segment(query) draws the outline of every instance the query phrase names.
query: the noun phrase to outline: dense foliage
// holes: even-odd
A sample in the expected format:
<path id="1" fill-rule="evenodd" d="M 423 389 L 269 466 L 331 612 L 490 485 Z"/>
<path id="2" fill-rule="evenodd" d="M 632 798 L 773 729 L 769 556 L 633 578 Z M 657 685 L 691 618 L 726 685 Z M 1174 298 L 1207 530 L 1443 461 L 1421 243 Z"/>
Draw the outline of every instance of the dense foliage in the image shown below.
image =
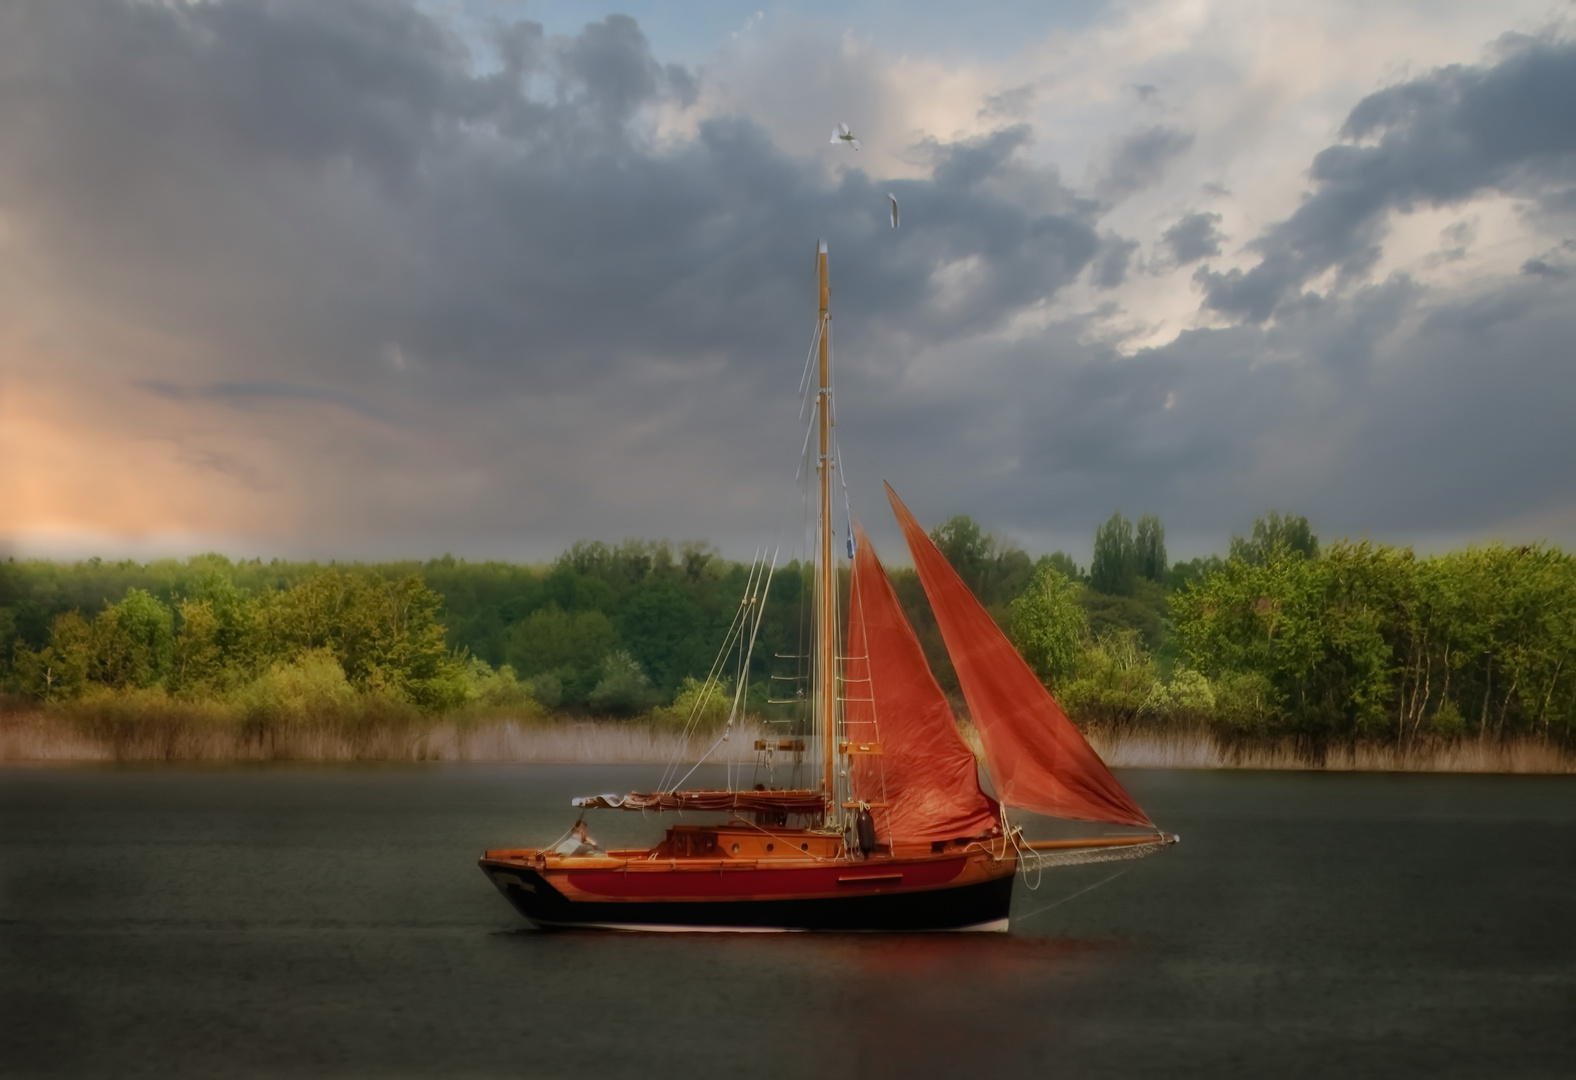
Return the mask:
<path id="1" fill-rule="evenodd" d="M 1235 710 L 1226 718 L 1243 727 L 1327 738 L 1384 737 L 1401 744 L 1431 736 L 1571 735 L 1576 707 L 1576 559 L 1550 548 L 1490 546 L 1426 559 L 1370 542 L 1335 544 L 1315 558 L 1281 540 L 1252 561 L 1238 556 L 1172 601 L 1182 654 L 1209 678 L 1247 690 L 1260 707 Z"/>
<path id="2" fill-rule="evenodd" d="M 1163 524 L 1148 514 L 1131 523 L 1119 513 L 1099 527 L 1088 572 L 1061 552 L 1035 559 L 961 515 L 932 532 L 939 547 L 1075 717 L 1092 724 L 1187 724 L 1245 736 L 1294 736 L 1308 743 L 1378 738 L 1404 745 L 1431 739 L 1533 735 L 1569 741 L 1576 725 L 1576 562 L 1554 548 L 1490 546 L 1431 558 L 1369 542 L 1320 545 L 1304 518 L 1270 514 L 1231 542 L 1230 555 L 1168 565 Z M 376 565 L 238 562 L 212 554 L 180 562 L 0 562 L 0 657 L 0 684 L 13 693 L 53 702 L 120 694 L 222 702 L 247 715 L 373 700 L 433 714 L 470 706 L 650 716 L 662 723 L 726 715 L 732 691 L 704 682 L 746 587 L 750 570 L 701 545 L 579 543 L 546 567 L 455 560 Z M 768 693 L 792 698 L 805 649 L 809 574 L 794 562 L 777 570 L 767 594 L 751 671 L 750 709 L 769 710 Z M 944 689 L 956 692 L 956 680 L 914 571 L 897 568 L 892 581 Z"/>
<path id="3" fill-rule="evenodd" d="M 66 700 L 96 691 L 162 691 L 176 698 L 257 700 L 260 693 L 311 684 L 330 699 L 354 692 L 430 710 L 452 708 L 473 696 L 478 673 L 448 647 L 438 615 L 441 599 L 417 575 L 385 576 L 333 568 L 288 575 L 296 583 L 254 592 L 237 584 L 233 567 L 209 555 L 180 568 L 194 573 L 167 572 L 168 587 L 163 598 L 141 585 L 128 585 L 119 601 L 101 603 L 89 617 L 78 607 L 49 613 L 50 592 L 62 582 L 49 564 L 8 565 L 6 621 L 17 627 L 47 625 L 47 631 L 18 635 L 11 653 L 9 680 L 15 691 L 46 701 Z M 161 573 L 129 563 L 120 567 L 129 576 L 157 580 Z M 87 564 L 86 575 L 102 580 L 103 567 Z"/>

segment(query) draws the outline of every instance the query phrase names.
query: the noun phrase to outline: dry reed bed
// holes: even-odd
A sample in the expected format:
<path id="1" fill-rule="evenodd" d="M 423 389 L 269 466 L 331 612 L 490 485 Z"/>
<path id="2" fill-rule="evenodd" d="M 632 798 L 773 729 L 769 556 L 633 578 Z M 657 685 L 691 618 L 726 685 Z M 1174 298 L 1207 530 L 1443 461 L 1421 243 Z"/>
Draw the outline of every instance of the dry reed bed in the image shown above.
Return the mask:
<path id="1" fill-rule="evenodd" d="M 1535 774 L 1576 774 L 1576 754 L 1545 742 L 1530 740 L 1479 742 L 1473 739 L 1408 747 L 1404 751 L 1387 744 L 1332 745 L 1324 750 L 1322 760 L 1312 757 L 1291 742 L 1231 744 L 1220 741 L 1207 732 L 1093 732 L 1089 742 L 1110 766 L 1120 768 L 1216 769 Z"/>
<path id="2" fill-rule="evenodd" d="M 695 762 L 716 740 L 716 733 L 689 737 L 667 728 L 631 721 L 523 721 L 509 718 L 445 721 L 431 725 L 347 730 L 333 725 L 289 725 L 265 732 L 249 732 L 235 725 L 177 716 L 96 735 L 59 713 L 32 710 L 0 712 L 0 762 L 207 761 L 409 761 L 591 763 Z M 1140 731 L 1093 731 L 1089 740 L 1110 766 L 1123 768 L 1226 769 L 1553 774 L 1576 774 L 1576 754 L 1540 741 L 1481 742 L 1470 740 L 1397 750 L 1381 743 L 1330 747 L 1318 762 L 1290 742 L 1228 744 L 1203 731 Z M 754 762 L 753 745 L 764 729 L 748 723 L 717 748 L 710 761 Z M 978 735 L 965 723 L 963 735 L 979 754 Z"/>
<path id="3" fill-rule="evenodd" d="M 284 725 L 262 733 L 232 724 L 184 718 L 122 726 L 110 733 L 93 734 L 68 717 L 43 711 L 0 713 L 0 762 L 205 761 L 401 761 L 690 763 L 718 744 L 708 760 L 718 763 L 754 762 L 754 741 L 764 733 L 759 724 L 745 723 L 719 744 L 718 732 L 686 737 L 679 732 L 643 723 L 611 720 L 549 722 L 508 719 L 445 721 L 431 725 L 358 730 L 337 725 Z"/>

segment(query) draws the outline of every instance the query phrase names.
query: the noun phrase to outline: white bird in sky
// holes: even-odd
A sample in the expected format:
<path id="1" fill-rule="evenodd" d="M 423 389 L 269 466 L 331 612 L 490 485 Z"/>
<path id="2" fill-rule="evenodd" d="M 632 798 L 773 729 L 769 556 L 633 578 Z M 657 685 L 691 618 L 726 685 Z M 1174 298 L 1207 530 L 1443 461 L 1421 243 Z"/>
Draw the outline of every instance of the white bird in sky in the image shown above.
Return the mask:
<path id="1" fill-rule="evenodd" d="M 861 149 L 861 142 L 851 131 L 847 122 L 842 122 L 835 128 L 829 141 L 833 144 L 841 142 L 851 144 L 856 151 Z"/>
<path id="2" fill-rule="evenodd" d="M 889 192 L 887 196 L 890 203 L 890 208 L 891 224 L 893 228 L 899 227 L 899 206 L 898 201 L 895 195 Z"/>

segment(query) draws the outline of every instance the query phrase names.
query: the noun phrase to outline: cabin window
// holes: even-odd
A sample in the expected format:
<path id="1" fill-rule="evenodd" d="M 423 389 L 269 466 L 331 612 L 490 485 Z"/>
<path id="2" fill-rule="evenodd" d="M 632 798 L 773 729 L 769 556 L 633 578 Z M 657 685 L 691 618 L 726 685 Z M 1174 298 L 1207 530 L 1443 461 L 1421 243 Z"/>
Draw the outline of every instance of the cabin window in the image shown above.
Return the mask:
<path id="1" fill-rule="evenodd" d="M 802 851 L 808 852 L 808 842 L 802 842 L 800 846 Z"/>
<path id="2" fill-rule="evenodd" d="M 733 843 L 731 847 L 731 852 L 735 854 L 739 853 L 740 849 L 740 845 L 737 843 Z"/>
<path id="3" fill-rule="evenodd" d="M 677 832 L 670 834 L 670 850 L 674 857 L 693 857 L 714 854 L 717 848 L 717 838 L 715 834 Z"/>
<path id="4" fill-rule="evenodd" d="M 774 851 L 774 844 L 770 842 L 766 844 L 766 851 L 769 853 Z"/>

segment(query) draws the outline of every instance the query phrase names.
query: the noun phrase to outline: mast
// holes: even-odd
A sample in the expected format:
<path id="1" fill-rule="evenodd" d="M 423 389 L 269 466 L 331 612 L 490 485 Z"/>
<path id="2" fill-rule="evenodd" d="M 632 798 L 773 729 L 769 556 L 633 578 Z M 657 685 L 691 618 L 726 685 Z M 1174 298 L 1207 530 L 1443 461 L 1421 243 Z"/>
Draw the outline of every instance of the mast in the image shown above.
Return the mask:
<path id="1" fill-rule="evenodd" d="M 830 453 L 831 399 L 829 355 L 829 289 L 827 245 L 823 239 L 818 245 L 817 262 L 819 309 L 819 391 L 818 402 L 819 436 L 818 478 L 820 487 L 818 522 L 819 570 L 817 615 L 819 663 L 819 724 L 822 735 L 824 769 L 823 788 L 827 798 L 827 820 L 830 825 L 836 808 L 836 735 L 835 731 L 836 675 L 836 580 L 832 540 L 832 458 Z"/>

